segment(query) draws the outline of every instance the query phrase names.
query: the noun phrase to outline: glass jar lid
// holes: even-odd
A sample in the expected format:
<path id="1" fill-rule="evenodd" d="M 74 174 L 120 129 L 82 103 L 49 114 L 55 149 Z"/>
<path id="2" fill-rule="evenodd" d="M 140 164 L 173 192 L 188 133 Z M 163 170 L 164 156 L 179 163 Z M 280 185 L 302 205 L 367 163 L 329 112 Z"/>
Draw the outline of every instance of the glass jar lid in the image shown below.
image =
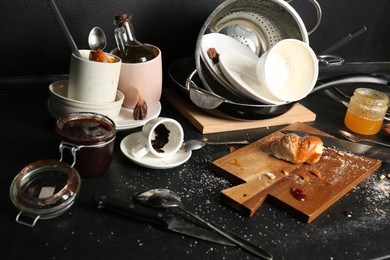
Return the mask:
<path id="1" fill-rule="evenodd" d="M 20 211 L 16 218 L 18 223 L 33 227 L 36 223 L 38 219 L 48 219 L 56 217 L 65 212 L 73 203 L 80 189 L 81 184 L 81 180 L 77 170 L 65 163 L 57 160 L 41 160 L 28 165 L 22 169 L 12 182 L 10 188 L 10 197 L 12 202 Z"/>

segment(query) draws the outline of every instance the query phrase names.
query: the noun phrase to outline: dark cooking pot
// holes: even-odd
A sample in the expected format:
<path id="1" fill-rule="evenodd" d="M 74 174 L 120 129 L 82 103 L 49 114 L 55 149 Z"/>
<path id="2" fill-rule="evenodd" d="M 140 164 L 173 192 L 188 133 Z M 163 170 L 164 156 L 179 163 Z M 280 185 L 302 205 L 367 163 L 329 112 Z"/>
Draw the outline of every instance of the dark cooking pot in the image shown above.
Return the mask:
<path id="1" fill-rule="evenodd" d="M 210 113 L 232 118 L 247 120 L 256 120 L 272 118 L 285 113 L 297 102 L 289 102 L 278 105 L 267 105 L 245 100 L 239 101 L 227 99 L 201 87 L 201 84 L 195 69 L 195 61 L 193 57 L 181 59 L 175 62 L 169 67 L 169 73 L 170 77 L 176 84 L 176 86 L 184 96 L 200 108 Z M 320 91 L 342 85 L 353 83 L 365 83 L 385 85 L 389 82 L 386 77 L 380 76 L 376 76 L 365 74 L 351 74 L 349 75 L 337 76 L 320 80 L 309 95 L 312 95 Z"/>

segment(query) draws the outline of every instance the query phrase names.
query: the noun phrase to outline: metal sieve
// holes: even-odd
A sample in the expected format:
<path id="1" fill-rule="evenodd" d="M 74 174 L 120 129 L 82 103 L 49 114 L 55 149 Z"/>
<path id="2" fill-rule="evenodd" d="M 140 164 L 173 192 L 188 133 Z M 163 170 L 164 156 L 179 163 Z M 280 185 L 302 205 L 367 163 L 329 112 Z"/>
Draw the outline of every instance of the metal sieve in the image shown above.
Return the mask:
<path id="1" fill-rule="evenodd" d="M 209 33 L 221 33 L 230 36 L 249 48 L 259 57 L 279 41 L 289 38 L 297 39 L 309 43 L 308 34 L 313 32 L 318 27 L 322 15 L 320 6 L 315 0 L 307 0 L 315 6 L 317 13 L 317 20 L 315 24 L 308 32 L 302 20 L 294 8 L 288 4 L 292 1 L 274 0 L 227 0 L 218 6 L 210 15 L 203 25 L 199 33 L 196 45 L 195 56 L 195 62 L 197 71 L 200 79 L 203 85 L 206 89 L 229 99 L 226 93 L 232 91 L 221 72 L 208 66 L 204 59 L 208 59 L 201 54 L 201 46 L 203 36 Z M 237 93 L 230 93 L 229 96 L 232 94 L 236 96 Z"/>

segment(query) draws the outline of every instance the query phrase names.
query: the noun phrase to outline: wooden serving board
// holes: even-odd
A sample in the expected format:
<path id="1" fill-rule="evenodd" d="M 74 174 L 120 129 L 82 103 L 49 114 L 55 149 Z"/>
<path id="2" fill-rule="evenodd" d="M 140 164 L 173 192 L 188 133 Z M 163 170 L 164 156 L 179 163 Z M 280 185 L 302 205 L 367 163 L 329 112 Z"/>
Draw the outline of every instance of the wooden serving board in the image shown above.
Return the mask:
<path id="1" fill-rule="evenodd" d="M 333 148 L 326 147 L 319 162 L 312 165 L 303 164 L 298 165 L 278 159 L 272 156 L 269 149 L 269 143 L 282 137 L 283 133 L 278 131 L 231 153 L 212 162 L 213 171 L 238 185 L 221 191 L 221 199 L 235 210 L 252 217 L 265 200 L 269 201 L 302 221 L 311 222 L 344 195 L 381 166 L 381 161 L 374 159 L 340 152 Z M 294 123 L 281 130 L 296 130 L 325 135 L 327 134 L 303 123 Z M 300 199 L 305 197 L 304 202 Z"/>
<path id="2" fill-rule="evenodd" d="M 214 111 L 214 114 L 208 113 L 192 104 L 193 103 L 186 102 L 181 98 L 170 88 L 164 89 L 164 97 L 203 134 L 215 133 L 264 127 L 290 124 L 294 122 L 313 122 L 317 115 L 302 105 L 297 103 L 287 112 L 279 116 L 270 119 L 256 120 L 241 120 L 224 118 L 222 114 L 219 115 L 215 114 L 219 111 Z"/>

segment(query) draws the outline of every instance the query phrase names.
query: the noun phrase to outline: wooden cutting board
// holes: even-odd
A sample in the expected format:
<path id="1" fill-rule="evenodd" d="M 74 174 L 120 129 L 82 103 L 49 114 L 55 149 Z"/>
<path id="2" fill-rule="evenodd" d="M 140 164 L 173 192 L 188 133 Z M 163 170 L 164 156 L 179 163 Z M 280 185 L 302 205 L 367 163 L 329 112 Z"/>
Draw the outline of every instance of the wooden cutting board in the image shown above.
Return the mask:
<path id="1" fill-rule="evenodd" d="M 224 118 L 222 114 L 218 115 L 214 113 L 219 112 L 213 110 L 214 114 L 208 113 L 192 104 L 193 103 L 186 102 L 173 91 L 173 89 L 168 88 L 164 90 L 164 97 L 203 134 L 207 134 L 256 128 L 290 124 L 294 122 L 313 122 L 317 115 L 302 105 L 297 103 L 287 112 L 279 116 L 270 119 L 256 120 L 240 120 Z"/>
<path id="2" fill-rule="evenodd" d="M 238 185 L 221 191 L 221 199 L 235 210 L 252 217 L 265 200 L 281 208 L 300 220 L 306 222 L 312 221 L 338 200 L 381 166 L 381 161 L 374 159 L 340 152 L 333 148 L 326 147 L 320 161 L 312 165 L 298 165 L 277 159 L 272 156 L 268 147 L 270 142 L 282 137 L 283 133 L 278 131 L 231 153 L 212 162 L 213 171 Z M 296 130 L 325 135 L 327 134 L 303 123 L 294 123 L 281 130 Z"/>

